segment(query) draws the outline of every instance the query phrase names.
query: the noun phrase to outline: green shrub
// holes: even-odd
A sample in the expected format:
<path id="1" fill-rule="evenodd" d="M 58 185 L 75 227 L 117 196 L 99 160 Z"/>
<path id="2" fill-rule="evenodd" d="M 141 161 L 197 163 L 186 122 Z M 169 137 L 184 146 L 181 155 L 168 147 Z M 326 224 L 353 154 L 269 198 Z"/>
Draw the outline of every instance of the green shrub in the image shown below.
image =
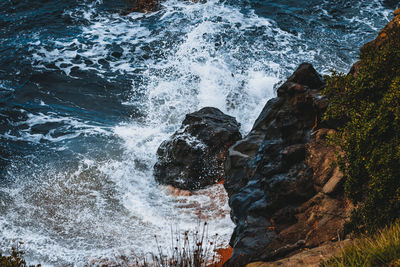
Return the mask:
<path id="1" fill-rule="evenodd" d="M 329 101 L 329 105 L 324 118 L 343 122 L 334 140 L 341 148 L 345 154 L 340 156 L 338 161 L 341 168 L 346 177 L 345 190 L 347 195 L 357 206 L 351 217 L 351 221 L 347 226 L 347 230 L 362 232 L 372 232 L 379 228 L 388 224 L 400 217 L 400 27 L 388 27 L 385 31 L 387 39 L 379 44 L 371 44 L 366 46 L 361 50 L 360 59 L 360 67 L 356 75 L 332 72 L 332 76 L 327 77 L 327 85 L 323 92 Z"/>
<path id="2" fill-rule="evenodd" d="M 36 267 L 36 266 L 27 264 L 23 257 L 24 252 L 20 250 L 20 245 L 24 244 L 21 241 L 20 244 L 16 247 L 12 247 L 10 256 L 3 256 L 0 252 L 0 266 L 3 267 Z M 37 266 L 38 267 L 42 266 L 41 265 L 37 265 Z"/>
<path id="3" fill-rule="evenodd" d="M 354 240 L 352 244 L 344 248 L 343 249 L 340 255 L 333 257 L 319 265 L 323 267 L 338 267 L 343 266 L 350 267 L 367 266 L 365 267 L 374 266 L 400 266 L 400 225 L 398 221 L 391 226 L 380 231 L 371 237 L 365 237 Z"/>

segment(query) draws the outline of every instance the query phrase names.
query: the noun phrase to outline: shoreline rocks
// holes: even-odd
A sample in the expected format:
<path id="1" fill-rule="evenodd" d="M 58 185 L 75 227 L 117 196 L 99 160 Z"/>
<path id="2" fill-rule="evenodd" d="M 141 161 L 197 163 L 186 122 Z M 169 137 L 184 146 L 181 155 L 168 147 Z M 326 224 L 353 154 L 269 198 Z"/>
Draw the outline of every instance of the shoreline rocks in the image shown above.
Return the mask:
<path id="1" fill-rule="evenodd" d="M 128 0 L 128 2 L 132 7 L 128 9 L 125 13 L 127 14 L 131 12 L 136 12 L 149 13 L 154 11 L 157 10 L 157 9 L 159 5 L 159 1 L 157 0 Z"/>
<path id="2" fill-rule="evenodd" d="M 327 101 L 321 96 L 320 91 L 324 86 L 324 81 L 311 64 L 303 63 L 298 68 L 277 91 L 277 97 L 268 101 L 249 134 L 235 143 L 229 148 L 225 163 L 225 175 L 224 186 L 228 194 L 232 220 L 236 225 L 230 241 L 233 251 L 231 258 L 223 266 L 244 266 L 250 262 L 261 261 L 247 266 L 297 266 L 301 264 L 317 266 L 321 255 L 330 256 L 337 250 L 336 243 L 331 242 L 343 238 L 342 228 L 354 207 L 345 196 L 343 188 L 344 177 L 336 164 L 336 154 L 342 152 L 337 148 L 326 141 L 343 122 L 339 121 L 321 121 L 321 117 L 328 105 Z M 397 9 L 393 20 L 381 31 L 376 39 L 366 44 L 361 48 L 361 52 L 370 49 L 378 49 L 392 38 L 387 30 L 400 25 L 400 9 Z M 356 62 L 348 74 L 356 76 L 362 63 Z"/>
<path id="3" fill-rule="evenodd" d="M 157 152 L 158 156 L 158 160 L 154 167 L 154 174 L 156 181 L 162 184 L 172 185 L 177 188 L 187 190 L 197 190 L 216 183 L 224 179 L 224 167 L 225 155 L 230 145 L 241 139 L 241 135 L 239 131 L 240 125 L 234 118 L 223 113 L 216 108 L 207 107 L 193 113 L 187 114 L 180 129 L 176 132 L 167 140 L 162 143 Z"/>
<path id="4" fill-rule="evenodd" d="M 232 219 L 236 226 L 230 242 L 234 253 L 225 266 L 243 266 L 249 262 L 273 260 L 305 247 L 313 247 L 336 238 L 351 210 L 341 188 L 342 174 L 331 164 L 335 159 L 336 148 L 327 146 L 325 139 L 331 129 L 320 129 L 323 125 L 320 121 L 321 115 L 327 107 L 326 100 L 318 94 L 324 85 L 323 79 L 310 64 L 303 63 L 298 68 L 278 90 L 278 97 L 268 101 L 249 134 L 230 148 L 225 165 L 226 179 L 224 185 L 228 193 Z"/>
<path id="5" fill-rule="evenodd" d="M 160 0 L 127 0 L 127 2 L 130 6 L 131 7 L 127 9 L 122 12 L 123 15 L 126 15 L 132 12 L 149 13 L 156 11 L 160 9 Z M 186 1 L 190 1 L 194 3 L 198 2 L 203 3 L 207 1 L 205 0 L 183 0 Z"/>
<path id="6" fill-rule="evenodd" d="M 248 263 L 258 261 L 270 262 L 280 258 L 285 258 L 274 263 L 256 264 L 250 266 L 273 266 L 282 264 L 290 266 L 290 261 L 295 265 L 310 259 L 314 256 L 299 253 L 290 260 L 290 256 L 299 252 L 303 249 L 317 247 L 317 250 L 332 241 L 343 238 L 342 233 L 343 227 L 355 206 L 345 196 L 343 188 L 344 177 L 336 163 L 336 154 L 341 152 L 338 147 L 329 144 L 326 138 L 335 133 L 335 129 L 344 123 L 343 121 L 321 121 L 321 117 L 329 104 L 319 93 L 322 86 L 312 66 L 302 64 L 288 80 L 278 90 L 278 97 L 269 101 L 249 134 L 231 147 L 226 164 L 227 177 L 225 185 L 230 198 L 230 205 L 232 209 L 232 218 L 236 225 L 231 241 L 234 253 L 225 266 L 243 266 Z M 400 8 L 394 12 L 394 18 L 381 30 L 376 38 L 362 46 L 360 50 L 362 54 L 370 50 L 378 50 L 388 42 L 396 41 L 397 36 L 391 35 L 392 29 L 400 26 Z M 363 63 L 357 61 L 350 70 L 349 75 L 357 76 Z M 314 263 L 318 265 L 318 258 Z"/>
<path id="7" fill-rule="evenodd" d="M 328 136 L 334 133 L 334 129 L 327 128 L 331 122 L 321 122 L 321 117 L 327 106 L 326 100 L 320 95 L 320 91 L 325 85 L 324 81 L 311 64 L 303 63 L 298 68 L 277 91 L 278 96 L 267 102 L 249 134 L 242 139 L 236 119 L 223 113 L 215 108 L 207 107 L 193 113 L 187 114 L 180 128 L 167 140 L 162 143 L 157 151 L 158 160 L 154 167 L 154 175 L 157 182 L 190 191 L 198 190 L 223 180 L 225 189 L 228 194 L 232 220 L 236 225 L 230 241 L 233 253 L 224 266 L 242 266 L 255 261 L 269 261 L 284 257 L 304 248 L 311 248 L 337 239 L 343 226 L 353 207 L 345 197 L 342 186 L 343 176 L 338 167 L 334 165 L 338 149 L 327 144 L 326 140 Z"/>

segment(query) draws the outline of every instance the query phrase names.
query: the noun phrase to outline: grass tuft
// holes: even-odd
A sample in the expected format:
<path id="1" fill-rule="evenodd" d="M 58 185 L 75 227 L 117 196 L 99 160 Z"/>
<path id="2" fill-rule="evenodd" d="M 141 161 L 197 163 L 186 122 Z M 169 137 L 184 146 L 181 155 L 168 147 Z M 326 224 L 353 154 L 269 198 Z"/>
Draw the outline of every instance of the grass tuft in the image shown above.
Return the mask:
<path id="1" fill-rule="evenodd" d="M 210 239 L 208 234 L 206 221 L 203 225 L 201 230 L 192 232 L 186 231 L 182 234 L 178 231 L 174 232 L 171 228 L 171 244 L 170 248 L 162 248 L 158 243 L 156 235 L 155 238 L 157 242 L 158 254 L 150 254 L 150 259 L 136 259 L 136 266 L 143 267 L 210 267 L 217 266 L 217 262 L 220 260 L 217 252 L 216 241 L 218 234 Z"/>
<path id="2" fill-rule="evenodd" d="M 357 266 L 393 266 L 391 267 L 400 266 L 400 222 L 398 219 L 394 224 L 379 231 L 371 237 L 364 236 L 354 240 L 352 244 L 344 248 L 340 255 L 331 258 L 320 265 L 322 267 L 335 267 L 344 266 L 348 267 Z"/>

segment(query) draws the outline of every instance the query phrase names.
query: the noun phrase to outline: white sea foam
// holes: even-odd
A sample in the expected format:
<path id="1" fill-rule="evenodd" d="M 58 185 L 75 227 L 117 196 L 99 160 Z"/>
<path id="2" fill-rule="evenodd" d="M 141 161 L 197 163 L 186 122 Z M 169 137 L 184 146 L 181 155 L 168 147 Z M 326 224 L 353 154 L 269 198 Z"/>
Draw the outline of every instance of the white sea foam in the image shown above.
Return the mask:
<path id="1" fill-rule="evenodd" d="M 24 128 L 15 134 L 11 134 L 11 131 L 6 132 L 0 136 L 6 139 L 17 141 L 26 141 L 35 143 L 39 143 L 44 141 L 57 142 L 75 138 L 82 135 L 107 135 L 111 133 L 112 129 L 111 127 L 95 125 L 87 121 L 75 118 L 61 116 L 51 112 L 45 114 L 41 113 L 35 114 L 30 113 L 26 115 L 28 119 L 15 122 L 10 122 L 10 126 L 24 126 Z M 57 123 L 61 126 L 51 129 L 45 133 L 35 133 L 31 131 L 33 127 L 47 124 L 48 123 Z M 54 134 L 56 130 L 60 132 L 65 132 L 61 135 Z M 44 103 L 39 104 L 44 106 Z"/>

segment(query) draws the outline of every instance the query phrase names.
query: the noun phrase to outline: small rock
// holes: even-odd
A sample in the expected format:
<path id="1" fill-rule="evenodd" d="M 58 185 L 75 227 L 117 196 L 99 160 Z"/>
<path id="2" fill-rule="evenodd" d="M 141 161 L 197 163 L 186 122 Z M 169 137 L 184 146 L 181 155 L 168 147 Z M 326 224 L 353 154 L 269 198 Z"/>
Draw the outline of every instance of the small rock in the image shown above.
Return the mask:
<path id="1" fill-rule="evenodd" d="M 111 53 L 111 57 L 112 56 L 115 58 L 120 58 L 123 54 L 123 53 L 119 51 L 115 51 Z"/>
<path id="2" fill-rule="evenodd" d="M 305 86 L 311 89 L 319 89 L 323 87 L 325 83 L 321 75 L 320 76 L 310 63 L 302 63 L 296 70 L 280 88 L 278 88 L 278 96 L 288 93 L 292 93 L 296 92 L 297 93 L 303 92 L 307 89 L 303 87 Z"/>
<path id="3" fill-rule="evenodd" d="M 342 172 L 339 169 L 339 167 L 336 167 L 334 170 L 332 175 L 328 182 L 323 186 L 322 192 L 326 194 L 332 194 L 336 192 L 336 191 L 339 187 L 340 186 L 344 176 Z"/>
<path id="4" fill-rule="evenodd" d="M 240 125 L 234 118 L 223 113 L 217 108 L 207 107 L 195 112 L 187 115 L 182 124 L 181 128 L 167 140 L 162 143 L 157 152 L 158 156 L 158 160 L 154 167 L 154 174 L 156 181 L 162 184 L 168 184 L 180 189 L 191 190 L 197 190 L 216 183 L 224 178 L 224 174 L 223 163 L 225 159 L 225 155 L 230 145 L 242 138 L 239 131 Z"/>

